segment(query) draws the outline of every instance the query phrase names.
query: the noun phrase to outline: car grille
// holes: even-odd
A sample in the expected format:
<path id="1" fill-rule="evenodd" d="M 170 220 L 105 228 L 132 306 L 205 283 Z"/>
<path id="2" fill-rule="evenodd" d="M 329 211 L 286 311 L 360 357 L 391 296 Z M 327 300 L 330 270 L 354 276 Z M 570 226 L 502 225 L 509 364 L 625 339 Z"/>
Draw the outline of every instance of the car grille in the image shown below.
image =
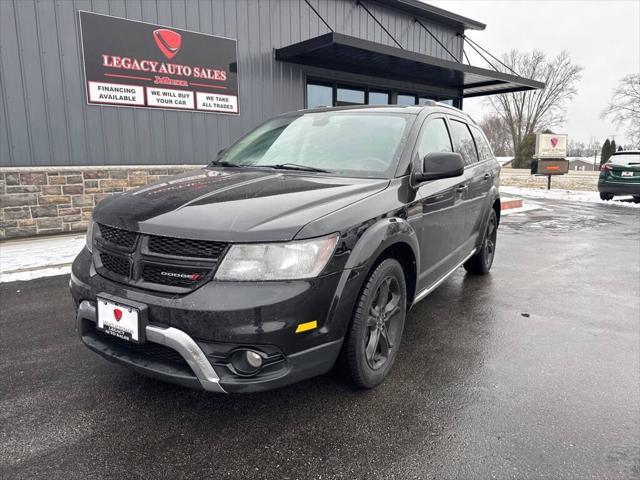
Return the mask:
<path id="1" fill-rule="evenodd" d="M 98 340 L 104 343 L 115 346 L 122 350 L 135 354 L 151 357 L 169 363 L 182 366 L 189 366 L 184 358 L 180 353 L 173 349 L 164 345 L 153 342 L 147 342 L 139 344 L 121 339 L 97 329 L 92 322 L 91 331 L 91 335 Z"/>
<path id="2" fill-rule="evenodd" d="M 137 238 L 137 233 L 101 224 L 99 227 L 103 239 L 113 244 L 126 250 L 131 251 L 134 249 Z"/>
<path id="3" fill-rule="evenodd" d="M 99 274 L 113 280 L 146 289 L 172 293 L 187 293 L 211 279 L 229 244 L 219 242 L 148 235 L 113 227 L 98 223 L 94 239 L 94 261 Z"/>
<path id="4" fill-rule="evenodd" d="M 205 258 L 215 258 L 219 257 L 226 247 L 226 243 L 207 241 L 157 236 L 149 236 L 149 249 L 151 252 L 169 255 L 196 257 Z"/>
<path id="5" fill-rule="evenodd" d="M 148 264 L 143 266 L 142 278 L 147 282 L 175 286 L 190 287 L 197 284 L 208 275 L 209 270 L 203 269 L 198 270 L 185 268 L 186 269 Z"/>
<path id="6" fill-rule="evenodd" d="M 100 252 L 100 258 L 103 266 L 110 271 L 118 275 L 126 277 L 130 275 L 130 263 L 128 259 L 118 256 L 112 255 L 108 253 L 104 252 Z"/>

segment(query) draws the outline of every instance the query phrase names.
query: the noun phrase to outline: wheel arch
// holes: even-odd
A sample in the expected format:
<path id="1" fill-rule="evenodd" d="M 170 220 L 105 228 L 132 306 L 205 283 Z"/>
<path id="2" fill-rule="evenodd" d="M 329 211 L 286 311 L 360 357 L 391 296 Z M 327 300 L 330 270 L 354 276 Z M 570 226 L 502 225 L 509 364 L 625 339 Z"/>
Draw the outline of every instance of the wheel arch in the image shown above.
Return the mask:
<path id="1" fill-rule="evenodd" d="M 367 266 L 365 278 L 386 258 L 394 258 L 402 265 L 407 286 L 407 305 L 411 305 L 414 297 L 417 284 L 418 274 L 420 270 L 420 250 L 418 237 L 414 229 L 405 219 L 397 217 L 391 217 L 382 219 L 366 230 L 354 247 L 347 263 L 347 268 L 354 268 L 363 265 Z"/>

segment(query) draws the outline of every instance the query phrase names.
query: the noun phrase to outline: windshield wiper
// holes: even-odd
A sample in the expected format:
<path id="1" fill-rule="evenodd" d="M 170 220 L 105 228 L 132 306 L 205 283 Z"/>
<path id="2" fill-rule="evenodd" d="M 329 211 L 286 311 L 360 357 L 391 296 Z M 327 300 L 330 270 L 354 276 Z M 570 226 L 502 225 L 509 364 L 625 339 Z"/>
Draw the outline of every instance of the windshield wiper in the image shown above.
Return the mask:
<path id="1" fill-rule="evenodd" d="M 259 165 L 257 166 L 277 169 L 291 170 L 306 171 L 312 172 L 327 173 L 332 173 L 327 170 L 309 166 L 292 163 L 282 163 L 284 164 L 266 165 Z"/>
<path id="2" fill-rule="evenodd" d="M 219 161 L 214 161 L 210 163 L 210 166 L 232 167 L 236 167 L 241 168 L 246 166 L 242 165 L 231 162 L 223 161 L 217 160 Z"/>

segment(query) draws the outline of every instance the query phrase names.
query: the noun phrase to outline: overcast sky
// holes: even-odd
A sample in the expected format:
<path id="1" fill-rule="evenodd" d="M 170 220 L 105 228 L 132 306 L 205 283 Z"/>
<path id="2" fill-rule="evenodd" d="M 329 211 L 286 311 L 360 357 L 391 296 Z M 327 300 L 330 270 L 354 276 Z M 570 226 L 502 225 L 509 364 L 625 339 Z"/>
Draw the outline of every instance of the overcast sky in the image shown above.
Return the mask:
<path id="1" fill-rule="evenodd" d="M 469 37 L 497 56 L 513 48 L 524 51 L 539 49 L 552 56 L 564 49 L 569 51 L 574 62 L 584 67 L 582 79 L 578 86 L 578 94 L 569 105 L 566 125 L 557 133 L 568 133 L 570 138 L 587 142 L 592 136 L 601 141 L 615 133 L 617 144 L 625 143 L 624 131 L 618 131 L 611 122 L 599 119 L 599 114 L 609 100 L 612 90 L 623 75 L 640 72 L 640 0 L 601 1 L 531 1 L 527 0 L 497 1 L 462 0 L 434 0 L 425 2 L 487 24 L 485 31 L 466 31 Z M 485 110 L 481 99 L 466 99 L 463 108 L 477 120 L 482 119 Z"/>

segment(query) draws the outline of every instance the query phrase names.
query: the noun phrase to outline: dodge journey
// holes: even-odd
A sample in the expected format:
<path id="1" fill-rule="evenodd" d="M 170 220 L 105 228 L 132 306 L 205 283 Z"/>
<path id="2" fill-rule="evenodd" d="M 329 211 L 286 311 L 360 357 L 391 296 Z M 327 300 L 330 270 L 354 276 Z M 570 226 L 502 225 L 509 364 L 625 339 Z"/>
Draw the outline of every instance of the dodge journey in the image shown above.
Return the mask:
<path id="1" fill-rule="evenodd" d="M 462 265 L 470 274 L 486 274 L 492 266 L 500 217 L 499 167 L 483 133 L 469 117 L 455 108 L 433 102 L 425 106 L 340 107 L 298 111 L 270 119 L 223 151 L 208 166 L 103 200 L 95 209 L 84 248 L 73 263 L 70 285 L 81 342 L 99 355 L 151 377 L 213 392 L 253 392 L 276 388 L 339 368 L 360 388 L 373 388 L 389 374 L 400 347 L 407 312 Z"/>

